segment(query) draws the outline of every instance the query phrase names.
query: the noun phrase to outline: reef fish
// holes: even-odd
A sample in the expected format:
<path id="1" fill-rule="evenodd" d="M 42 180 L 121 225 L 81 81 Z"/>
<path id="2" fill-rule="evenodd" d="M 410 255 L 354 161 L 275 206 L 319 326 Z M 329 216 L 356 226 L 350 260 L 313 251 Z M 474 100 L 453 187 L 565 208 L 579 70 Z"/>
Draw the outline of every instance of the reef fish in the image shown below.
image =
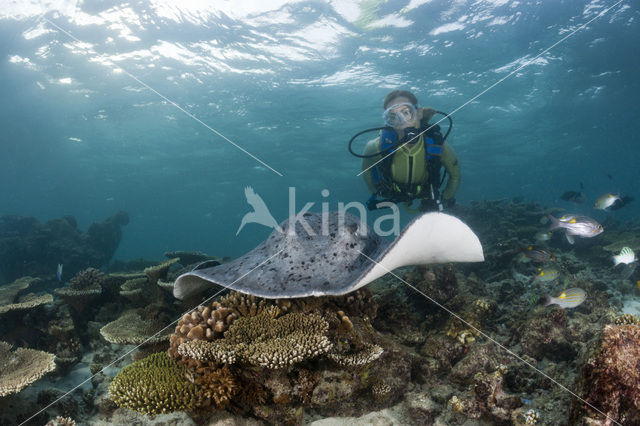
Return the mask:
<path id="1" fill-rule="evenodd" d="M 63 268 L 63 264 L 59 264 L 57 265 L 56 274 L 57 279 L 60 283 L 62 280 Z"/>
<path id="2" fill-rule="evenodd" d="M 579 288 L 571 288 L 564 291 L 557 297 L 553 297 L 549 295 L 546 295 L 545 300 L 545 307 L 552 304 L 556 304 L 563 308 L 573 308 L 578 306 L 583 303 L 586 298 L 586 293 L 583 289 Z"/>
<path id="3" fill-rule="evenodd" d="M 619 254 L 613 256 L 614 267 L 621 263 L 626 264 L 631 264 L 637 260 L 634 251 L 630 248 L 625 246 L 621 250 Z"/>
<path id="4" fill-rule="evenodd" d="M 535 236 L 535 240 L 539 242 L 545 242 L 550 240 L 552 235 L 552 233 L 550 232 L 537 232 Z"/>
<path id="5" fill-rule="evenodd" d="M 621 201 L 620 195 L 615 195 L 608 193 L 599 197 L 596 201 L 593 206 L 594 209 L 599 209 L 604 210 L 612 206 L 617 201 Z"/>
<path id="6" fill-rule="evenodd" d="M 175 281 L 173 294 L 178 300 L 195 296 L 213 287 L 220 286 L 255 296 L 269 298 L 290 298 L 345 294 L 358 289 L 391 271 L 402 266 L 454 262 L 479 262 L 485 260 L 480 240 L 467 225 L 455 217 L 439 212 L 426 213 L 417 217 L 391 242 L 384 240 L 356 216 L 342 212 L 309 213 L 290 217 L 279 225 L 282 232 L 275 228 L 266 240 L 244 255 L 232 261 L 216 266 L 196 270 L 180 275 Z"/>
<path id="7" fill-rule="evenodd" d="M 555 262 L 556 258 L 554 254 L 547 250 L 530 245 L 522 249 L 522 254 L 525 259 L 529 259 L 535 262 L 541 263 L 548 262 Z"/>
<path id="8" fill-rule="evenodd" d="M 559 271 L 555 269 L 546 269 L 538 268 L 539 273 L 534 277 L 534 282 L 548 282 L 556 280 L 560 275 Z"/>
<path id="9" fill-rule="evenodd" d="M 561 195 L 561 199 L 566 201 L 570 201 L 576 204 L 581 204 L 585 201 L 586 197 L 583 191 L 584 187 L 583 183 L 581 181 L 580 186 L 580 191 L 567 191 Z"/>
<path id="10" fill-rule="evenodd" d="M 573 236 L 577 236 L 587 238 L 593 237 L 600 234 L 604 231 L 603 227 L 596 221 L 590 217 L 577 215 L 565 215 L 559 218 L 556 218 L 551 215 L 547 215 L 551 223 L 549 231 L 562 228 L 565 229 L 565 235 L 569 243 L 573 245 L 574 241 Z"/>

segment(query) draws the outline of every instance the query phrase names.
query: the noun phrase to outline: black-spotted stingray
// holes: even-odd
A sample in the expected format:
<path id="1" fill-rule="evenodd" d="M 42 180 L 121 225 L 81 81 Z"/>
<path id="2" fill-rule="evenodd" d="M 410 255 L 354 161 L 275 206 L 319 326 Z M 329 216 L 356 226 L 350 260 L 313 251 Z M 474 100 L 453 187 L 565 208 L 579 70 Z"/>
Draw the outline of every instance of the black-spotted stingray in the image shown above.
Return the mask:
<path id="1" fill-rule="evenodd" d="M 174 284 L 174 297 L 181 299 L 196 295 L 215 285 L 226 287 L 240 292 L 266 298 L 291 298 L 346 294 L 362 287 L 390 271 L 402 266 L 452 262 L 478 262 L 484 260 L 481 243 L 471 229 L 457 218 L 443 213 L 426 213 L 414 219 L 395 240 L 388 242 L 374 233 L 368 225 L 349 213 L 330 212 L 324 215 L 316 213 L 306 213 L 298 217 L 294 216 L 280 224 L 280 230 L 274 230 L 265 241 L 246 254 L 230 262 L 216 266 L 193 270 L 178 277 Z"/>

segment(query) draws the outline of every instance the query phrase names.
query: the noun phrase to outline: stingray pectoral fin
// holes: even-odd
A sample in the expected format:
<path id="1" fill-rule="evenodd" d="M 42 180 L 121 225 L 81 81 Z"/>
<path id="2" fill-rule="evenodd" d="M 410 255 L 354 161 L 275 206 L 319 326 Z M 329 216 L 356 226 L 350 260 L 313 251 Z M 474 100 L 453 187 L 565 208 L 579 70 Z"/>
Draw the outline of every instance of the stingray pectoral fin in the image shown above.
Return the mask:
<path id="1" fill-rule="evenodd" d="M 197 271 L 183 274 L 177 278 L 174 283 L 173 294 L 175 298 L 182 300 L 201 293 L 210 288 L 215 286 L 217 284 L 205 278 L 199 276 Z"/>
<path id="2" fill-rule="evenodd" d="M 401 234 L 381 255 L 370 270 L 365 273 L 352 290 L 359 288 L 382 276 L 388 272 L 403 266 L 455 262 L 479 262 L 484 261 L 483 249 L 479 239 L 467 225 L 456 217 L 442 213 L 427 213 L 417 218 L 406 227 Z"/>

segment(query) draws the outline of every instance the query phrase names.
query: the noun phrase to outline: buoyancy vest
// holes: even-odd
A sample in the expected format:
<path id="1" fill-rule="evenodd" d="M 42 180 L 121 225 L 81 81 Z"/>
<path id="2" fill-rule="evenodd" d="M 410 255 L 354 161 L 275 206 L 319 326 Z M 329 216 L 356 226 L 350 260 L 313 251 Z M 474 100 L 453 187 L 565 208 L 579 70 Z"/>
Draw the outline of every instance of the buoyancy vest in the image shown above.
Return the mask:
<path id="1" fill-rule="evenodd" d="M 421 135 L 416 143 L 401 146 L 396 132 L 392 130 L 385 130 L 380 133 L 380 151 L 386 154 L 392 153 L 374 167 L 372 171 L 374 181 L 378 189 L 378 195 L 398 202 L 412 200 L 418 198 L 431 198 L 435 199 L 439 198 L 441 160 L 444 140 L 438 125 L 433 125 L 423 122 L 420 129 Z"/>

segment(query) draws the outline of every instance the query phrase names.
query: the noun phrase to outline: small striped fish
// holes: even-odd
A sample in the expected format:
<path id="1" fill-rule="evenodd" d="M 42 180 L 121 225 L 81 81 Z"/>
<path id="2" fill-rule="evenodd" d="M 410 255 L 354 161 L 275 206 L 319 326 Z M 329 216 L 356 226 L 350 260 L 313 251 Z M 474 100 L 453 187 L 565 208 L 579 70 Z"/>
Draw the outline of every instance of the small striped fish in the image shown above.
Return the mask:
<path id="1" fill-rule="evenodd" d="M 586 293 L 583 289 L 577 288 L 571 288 L 564 291 L 557 297 L 553 297 L 549 295 L 546 295 L 545 306 L 553 304 L 557 304 L 562 308 L 573 308 L 578 306 L 583 303 L 586 298 Z"/>

